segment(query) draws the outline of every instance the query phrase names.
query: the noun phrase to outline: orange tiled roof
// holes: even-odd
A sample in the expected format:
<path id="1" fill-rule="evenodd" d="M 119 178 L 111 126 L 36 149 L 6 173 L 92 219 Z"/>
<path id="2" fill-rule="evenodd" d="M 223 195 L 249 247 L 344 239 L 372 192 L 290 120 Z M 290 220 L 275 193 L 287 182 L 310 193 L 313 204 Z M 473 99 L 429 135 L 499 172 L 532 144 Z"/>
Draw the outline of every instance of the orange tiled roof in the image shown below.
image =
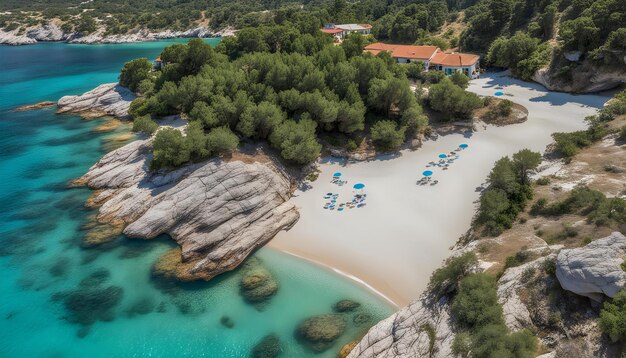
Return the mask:
<path id="1" fill-rule="evenodd" d="M 378 43 L 374 43 L 365 47 L 366 50 L 374 54 L 376 54 L 383 50 L 391 53 L 392 57 L 397 58 L 404 58 L 425 60 L 429 60 L 436 54 L 439 49 L 435 46 L 423 46 L 401 45 Z"/>
<path id="2" fill-rule="evenodd" d="M 438 52 L 432 59 L 430 63 L 436 65 L 440 65 L 453 67 L 470 66 L 474 64 L 478 61 L 480 57 L 476 55 L 472 54 L 458 53 L 448 53 Z"/>
<path id="3" fill-rule="evenodd" d="M 328 34 L 334 34 L 332 35 L 343 32 L 343 30 L 342 29 L 334 28 L 322 28 L 321 31 Z"/>

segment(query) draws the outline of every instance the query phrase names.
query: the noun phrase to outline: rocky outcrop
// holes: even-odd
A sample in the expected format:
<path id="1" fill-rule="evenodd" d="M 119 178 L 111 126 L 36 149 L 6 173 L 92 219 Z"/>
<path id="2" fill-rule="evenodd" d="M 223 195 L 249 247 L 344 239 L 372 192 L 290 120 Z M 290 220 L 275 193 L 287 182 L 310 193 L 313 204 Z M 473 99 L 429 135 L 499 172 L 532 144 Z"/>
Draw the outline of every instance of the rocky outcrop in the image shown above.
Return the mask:
<path id="1" fill-rule="evenodd" d="M 232 36 L 237 31 L 233 28 L 229 27 L 216 31 L 203 27 L 198 27 L 182 31 L 165 30 L 163 31 L 153 32 L 147 29 L 138 29 L 125 34 L 107 34 L 106 27 L 101 25 L 94 33 L 86 35 L 74 32 L 70 33 L 66 33 L 54 22 L 52 21 L 42 25 L 40 24 L 26 28 L 25 31 L 16 30 L 8 31 L 0 30 L 0 44 L 15 45 L 20 45 L 33 44 L 38 42 L 53 41 L 64 41 L 69 43 L 82 44 L 108 44 L 153 41 L 162 39 L 181 38 L 192 38 L 221 37 Z"/>
<path id="2" fill-rule="evenodd" d="M 90 91 L 78 96 L 65 96 L 60 99 L 57 104 L 59 108 L 58 113 L 81 113 L 86 116 L 92 117 L 94 116 L 111 115 L 120 118 L 128 118 L 128 111 L 130 104 L 136 97 L 134 93 L 128 89 L 116 83 L 110 83 L 101 85 Z"/>
<path id="3" fill-rule="evenodd" d="M 62 41 L 68 39 L 69 35 L 64 33 L 60 28 L 60 27 L 53 23 L 49 23 L 42 26 L 36 27 L 30 29 L 26 32 L 26 36 L 37 41 Z"/>
<path id="4" fill-rule="evenodd" d="M 519 266 L 510 268 L 506 270 L 498 281 L 498 286 L 497 291 L 499 303 L 502 305 L 505 322 L 508 328 L 515 331 L 527 328 L 533 327 L 533 323 L 529 309 L 522 301 L 520 296 L 520 292 L 527 284 L 531 277 L 525 277 L 530 275 L 537 270 L 548 260 L 552 260 L 556 257 L 555 253 L 550 255 L 543 257 Z"/>
<path id="5" fill-rule="evenodd" d="M 622 267 L 626 257 L 626 237 L 617 231 L 608 236 L 590 243 L 584 247 L 572 249 L 564 249 L 557 256 L 556 274 L 562 288 L 580 295 L 585 296 L 597 301 L 601 301 L 604 295 L 612 298 L 626 283 L 626 273 Z"/>
<path id="6" fill-rule="evenodd" d="M 416 301 L 371 328 L 365 336 L 351 352 L 348 358 L 365 357 L 434 357 L 452 357 L 451 346 L 454 336 L 451 325 L 449 307 L 445 299 L 432 303 L 425 296 Z M 431 342 L 431 335 L 434 331 L 434 342 Z"/>
<path id="7" fill-rule="evenodd" d="M 51 107 L 55 105 L 56 105 L 56 103 L 52 101 L 44 101 L 34 104 L 21 106 L 16 108 L 15 111 L 27 111 L 41 109 Z"/>
<path id="8" fill-rule="evenodd" d="M 132 238 L 151 239 L 163 233 L 169 234 L 181 247 L 179 252 L 170 253 L 167 260 L 157 263 L 160 272 L 171 270 L 171 275 L 181 280 L 210 279 L 219 274 L 237 267 L 252 251 L 264 245 L 281 230 L 290 228 L 300 217 L 295 205 L 289 202 L 291 187 L 289 178 L 271 164 L 252 163 L 248 164 L 238 161 L 227 162 L 217 159 L 188 165 L 173 171 L 152 173 L 147 169 L 151 156 L 151 139 L 136 141 L 107 154 L 77 181 L 97 190 L 90 202 L 101 205 L 97 218 L 100 223 L 116 224 L 121 223 L 124 227 L 123 233 Z"/>
<path id="9" fill-rule="evenodd" d="M 11 45 L 22 45 L 33 44 L 38 41 L 23 34 L 18 34 L 18 30 L 11 31 L 7 32 L 0 29 L 0 44 Z"/>
<path id="10" fill-rule="evenodd" d="M 577 68 L 572 75 L 572 79 L 566 79 L 555 76 L 551 73 L 548 68 L 540 69 L 532 76 L 533 80 L 541 84 L 550 90 L 557 91 L 575 93 L 589 93 L 598 92 L 614 88 L 626 83 L 626 71 L 621 70 L 609 71 L 605 71 L 592 68 L 587 68 L 584 66 Z"/>

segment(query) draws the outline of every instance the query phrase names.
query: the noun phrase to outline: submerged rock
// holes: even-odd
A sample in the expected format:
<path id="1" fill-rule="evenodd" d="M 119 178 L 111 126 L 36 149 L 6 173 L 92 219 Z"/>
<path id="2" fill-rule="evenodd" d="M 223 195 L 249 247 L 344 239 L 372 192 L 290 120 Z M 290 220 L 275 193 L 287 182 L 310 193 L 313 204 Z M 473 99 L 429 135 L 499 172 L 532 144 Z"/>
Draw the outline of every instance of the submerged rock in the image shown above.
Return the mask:
<path id="1" fill-rule="evenodd" d="M 333 305 L 333 310 L 340 313 L 347 312 L 351 312 L 355 310 L 361 306 L 361 304 L 351 300 L 345 299 L 340 301 L 339 301 Z"/>
<path id="2" fill-rule="evenodd" d="M 347 325 L 345 317 L 339 314 L 325 314 L 311 317 L 302 322 L 296 329 L 296 337 L 308 347 L 317 352 L 322 352 L 328 349 L 344 332 Z"/>
<path id="3" fill-rule="evenodd" d="M 123 288 L 115 286 L 109 286 L 104 288 L 80 288 L 65 294 L 59 295 L 55 298 L 62 298 L 64 306 L 68 314 L 66 317 L 70 322 L 88 326 L 99 320 L 104 321 L 110 321 L 114 319 L 114 314 L 113 309 L 120 303 L 123 293 Z"/>
<path id="4" fill-rule="evenodd" d="M 111 115 L 120 118 L 128 118 L 128 111 L 130 104 L 136 97 L 134 93 L 128 89 L 116 83 L 110 83 L 101 85 L 90 91 L 78 96 L 63 96 L 57 103 L 59 109 L 57 113 L 82 113 L 89 117 L 99 117 L 105 115 Z"/>
<path id="5" fill-rule="evenodd" d="M 234 327 L 235 323 L 233 320 L 233 319 L 228 316 L 222 316 L 220 320 L 220 323 L 225 327 L 231 329 Z"/>
<path id="6" fill-rule="evenodd" d="M 626 259 L 626 237 L 618 232 L 614 232 L 605 238 L 594 241 L 583 247 L 579 248 L 561 250 L 557 257 L 556 275 L 562 288 L 580 295 L 588 297 L 596 301 L 601 301 L 604 295 L 612 297 L 618 293 L 626 283 L 626 273 L 622 267 L 622 265 Z"/>
<path id="7" fill-rule="evenodd" d="M 123 233 L 132 238 L 152 239 L 161 234 L 169 234 L 181 247 L 179 255 L 170 254 L 166 262 L 161 262 L 153 272 L 167 275 L 186 281 L 201 279 L 208 280 L 224 272 L 234 269 L 254 250 L 264 245 L 281 230 L 288 229 L 298 220 L 299 214 L 294 204 L 288 201 L 291 195 L 291 184 L 289 178 L 276 166 L 270 163 L 246 163 L 239 161 L 226 162 L 218 159 L 187 165 L 175 170 L 166 172 L 150 172 L 148 168 L 151 157 L 152 139 L 135 141 L 106 155 L 75 183 L 88 185 L 91 189 L 101 189 L 90 201 L 101 205 L 97 219 L 100 223 L 119 224 L 124 226 Z"/>
<path id="8" fill-rule="evenodd" d="M 262 264 L 262 262 L 258 258 L 252 257 L 246 261 L 242 269 L 242 275 L 240 283 L 240 290 L 245 300 L 256 305 L 258 309 L 263 309 L 263 304 L 276 294 L 279 288 L 279 284 L 278 283 L 271 274 Z"/>
<path id="9" fill-rule="evenodd" d="M 24 105 L 16 108 L 15 111 L 27 111 L 40 109 L 52 107 L 52 106 L 56 105 L 56 103 L 52 101 L 45 101 L 34 104 L 28 105 Z"/>
<path id="10" fill-rule="evenodd" d="M 153 312 L 155 308 L 155 305 L 152 299 L 148 297 L 143 297 L 136 301 L 131 306 L 127 308 L 126 313 L 130 318 L 136 315 L 144 315 Z"/>
<path id="11" fill-rule="evenodd" d="M 280 340 L 278 336 L 274 334 L 271 334 L 266 336 L 258 343 L 253 347 L 250 356 L 253 358 L 274 358 L 279 356 L 282 349 L 280 345 Z"/>

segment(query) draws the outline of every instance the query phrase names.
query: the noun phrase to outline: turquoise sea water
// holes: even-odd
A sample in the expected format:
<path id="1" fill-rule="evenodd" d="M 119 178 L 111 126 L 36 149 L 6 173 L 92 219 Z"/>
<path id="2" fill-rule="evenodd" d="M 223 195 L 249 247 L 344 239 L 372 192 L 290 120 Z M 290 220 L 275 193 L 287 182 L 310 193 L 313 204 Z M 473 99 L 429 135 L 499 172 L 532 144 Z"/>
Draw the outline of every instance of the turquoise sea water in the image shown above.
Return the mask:
<path id="1" fill-rule="evenodd" d="M 152 263 L 164 252 L 173 247 L 173 241 L 167 237 L 146 241 L 131 240 L 121 237 L 113 243 L 96 249 L 81 248 L 80 241 L 86 231 L 81 227 L 92 213 L 83 206 L 91 191 L 85 189 L 66 189 L 66 182 L 81 175 L 111 147 L 110 138 L 125 131 L 124 127 L 105 133 L 94 131 L 105 119 L 87 121 L 72 115 L 54 115 L 54 109 L 12 113 L 12 107 L 47 100 L 55 100 L 64 95 L 81 93 L 103 83 L 115 81 L 119 70 L 124 62 L 137 57 L 155 58 L 164 46 L 184 39 L 137 44 L 94 45 L 41 44 L 21 47 L 0 47 L 0 234 L 0 357 L 163 357 L 186 356 L 221 357 L 246 357 L 261 338 L 274 333 L 280 338 L 283 357 L 334 357 L 342 345 L 358 337 L 372 324 L 389 315 L 392 309 L 380 298 L 340 276 L 302 260 L 268 249 L 255 253 L 280 283 L 280 290 L 261 311 L 244 301 L 239 292 L 240 271 L 236 270 L 207 283 L 176 285 L 155 281 L 150 273 Z M 370 319 L 362 324 L 350 323 L 347 331 L 331 349 L 316 355 L 296 341 L 294 331 L 298 323 L 312 315 L 330 313 L 332 304 L 345 297 L 362 303 L 359 311 Z M 84 313 L 78 320 L 96 321 L 92 324 L 71 323 L 78 318 L 67 309 L 68 299 L 73 293 L 77 298 L 70 305 Z M 234 327 L 227 328 L 219 322 L 224 315 L 234 321 Z M 93 281 L 99 279 L 103 282 L 88 285 L 82 280 L 91 275 Z"/>

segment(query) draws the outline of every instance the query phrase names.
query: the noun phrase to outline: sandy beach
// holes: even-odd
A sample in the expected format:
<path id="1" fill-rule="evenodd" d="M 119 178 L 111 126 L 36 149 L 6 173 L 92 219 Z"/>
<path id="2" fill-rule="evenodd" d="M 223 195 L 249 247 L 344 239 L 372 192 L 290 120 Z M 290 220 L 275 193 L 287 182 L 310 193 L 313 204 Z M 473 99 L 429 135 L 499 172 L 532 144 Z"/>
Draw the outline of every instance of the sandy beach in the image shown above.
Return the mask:
<path id="1" fill-rule="evenodd" d="M 469 90 L 480 95 L 493 95 L 498 91 L 505 92 L 503 96 L 526 107 L 529 111 L 529 119 L 523 123 L 502 127 L 482 126 L 476 131 L 441 136 L 436 140 L 429 140 L 417 151 L 403 151 L 397 155 L 387 155 L 368 162 L 349 163 L 331 158 L 324 158 L 320 166 L 320 176 L 309 189 L 296 191 L 293 200 L 300 209 L 301 219 L 290 231 L 279 233 L 271 243 L 272 247 L 323 264 L 368 286 L 398 306 L 402 306 L 417 298 L 426 286 L 431 274 L 450 253 L 450 248 L 469 227 L 476 207 L 479 191 L 495 161 L 505 155 L 510 155 L 525 147 L 540 152 L 552 141 L 551 132 L 573 131 L 585 128 L 584 117 L 592 114 L 608 100 L 608 96 L 592 95 L 577 95 L 549 92 L 541 85 L 514 80 L 503 73 L 495 73 L 471 82 Z M 348 209 L 341 212 L 325 210 L 323 195 L 328 192 L 339 193 L 338 202 L 350 201 L 354 191 L 351 187 L 356 183 L 364 183 L 368 204 L 362 208 Z M 468 148 L 458 153 L 460 157 L 446 170 L 426 168 L 427 163 L 438 160 L 439 153 L 449 153 L 463 143 L 468 144 Z M 433 170 L 432 180 L 438 180 L 438 185 L 416 186 L 424 170 Z M 339 171 L 348 183 L 341 187 L 330 183 L 333 173 Z"/>

